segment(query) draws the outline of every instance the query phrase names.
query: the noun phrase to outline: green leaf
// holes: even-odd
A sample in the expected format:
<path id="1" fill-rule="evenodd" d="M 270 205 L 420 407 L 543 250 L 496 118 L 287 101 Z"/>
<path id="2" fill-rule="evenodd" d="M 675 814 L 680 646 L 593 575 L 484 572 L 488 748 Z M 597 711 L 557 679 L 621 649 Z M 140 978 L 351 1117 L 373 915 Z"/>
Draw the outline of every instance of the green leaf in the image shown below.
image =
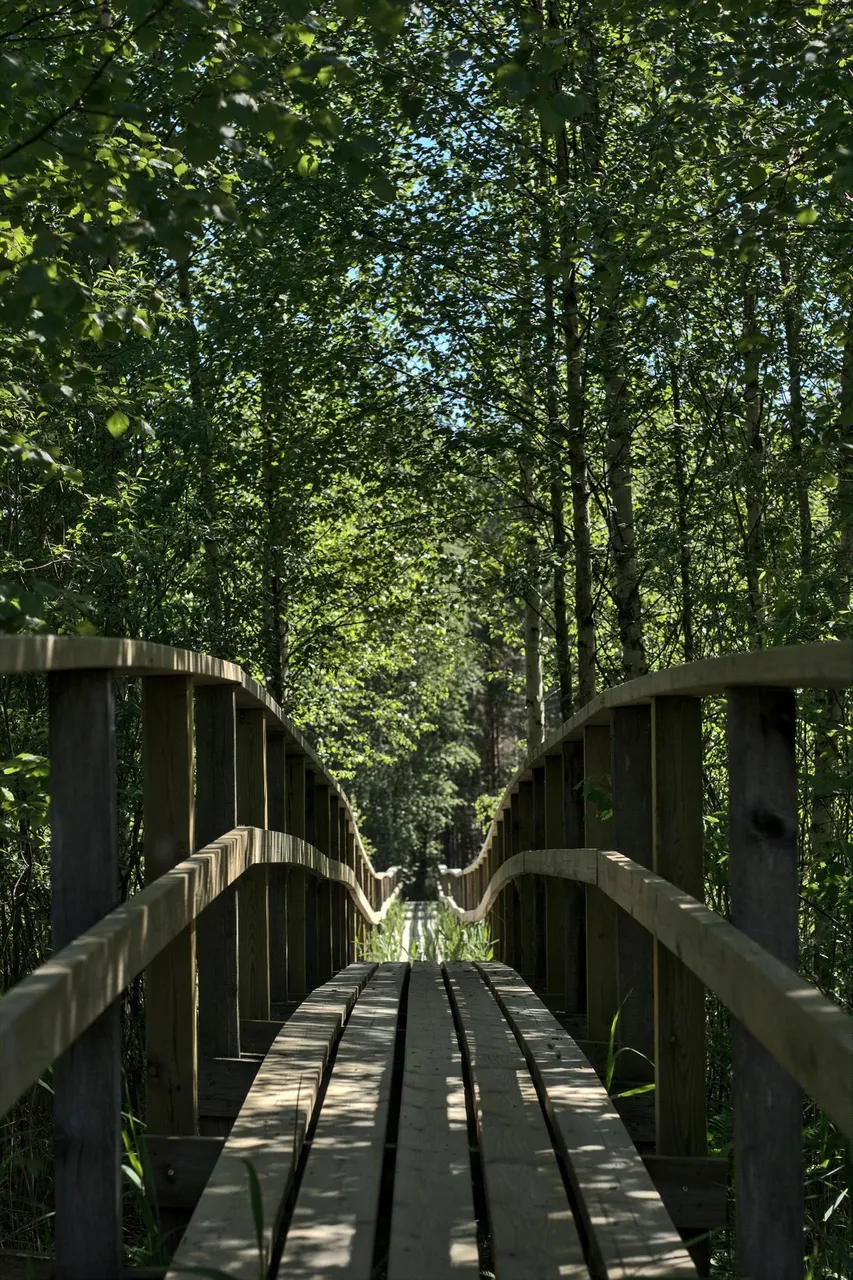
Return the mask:
<path id="1" fill-rule="evenodd" d="M 802 208 L 796 215 L 796 222 L 801 225 L 812 225 L 818 218 L 818 212 L 812 208 Z"/>
<path id="2" fill-rule="evenodd" d="M 112 436 L 117 439 L 123 435 L 128 429 L 130 425 L 130 420 L 127 414 L 120 410 L 115 410 L 109 417 L 106 423 L 107 429 Z"/>

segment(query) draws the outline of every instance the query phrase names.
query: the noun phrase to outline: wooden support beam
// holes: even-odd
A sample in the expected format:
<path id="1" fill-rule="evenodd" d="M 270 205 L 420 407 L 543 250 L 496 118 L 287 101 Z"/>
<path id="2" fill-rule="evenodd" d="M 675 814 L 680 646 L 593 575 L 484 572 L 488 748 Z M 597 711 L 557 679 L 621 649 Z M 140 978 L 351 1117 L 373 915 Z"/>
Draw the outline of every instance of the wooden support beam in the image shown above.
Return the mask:
<path id="1" fill-rule="evenodd" d="M 145 880 L 148 885 L 192 854 L 194 842 L 193 745 L 193 691 L 190 676 L 155 676 L 143 681 L 143 759 Z M 192 1135 L 197 1132 L 197 1057 L 195 927 L 191 924 L 148 965 L 146 976 L 147 1129 L 153 1133 Z"/>
<path id="2" fill-rule="evenodd" d="M 332 951 L 332 899 L 333 887 L 329 881 L 317 882 L 317 961 L 318 983 L 324 983 L 331 977 L 334 970 Z M 331 856 L 330 809 L 330 788 L 326 782 L 318 781 L 315 785 L 315 845 L 324 854 Z"/>
<path id="3" fill-rule="evenodd" d="M 612 782 L 613 804 L 612 837 L 614 848 L 641 865 L 651 869 L 653 861 L 652 808 L 651 706 L 616 708 L 611 717 Z M 651 1082 L 654 1078 L 654 949 L 650 933 L 618 907 L 619 1011 L 617 1038 L 622 1051 L 620 1064 L 628 1079 Z"/>
<path id="4" fill-rule="evenodd" d="M 302 869 L 291 868 L 287 876 L 287 995 L 289 1000 L 301 1000 L 307 992 L 306 965 L 305 906 L 307 875 Z M 286 765 L 287 789 L 287 815 L 290 834 L 305 839 L 306 760 L 303 755 L 288 754 Z"/>
<path id="5" fill-rule="evenodd" d="M 241 1017 L 268 1020 L 270 1009 L 269 960 L 269 914 L 268 869 L 264 867 L 250 869 L 238 887 L 240 962 L 239 986 Z M 237 808 L 239 825 L 267 828 L 266 717 L 261 708 L 240 710 L 237 719 Z"/>
<path id="6" fill-rule="evenodd" d="M 119 901 L 113 677 L 106 671 L 53 672 L 49 678 L 49 716 L 52 946 L 57 952 L 113 909 Z M 55 1273 L 58 1280 L 109 1280 L 120 1273 L 122 1257 L 120 1148 L 121 1074 L 120 1005 L 116 1000 L 54 1064 L 54 1157 Z"/>
<path id="7" fill-rule="evenodd" d="M 278 1004 L 287 1001 L 287 870 L 283 867 L 269 867 L 268 871 L 270 1004 Z M 267 813 L 267 829 L 283 832 L 287 830 L 286 776 L 286 749 L 285 734 L 267 731 L 266 740 Z"/>
<path id="8" fill-rule="evenodd" d="M 238 1057 L 240 1052 L 238 992 L 238 937 L 236 888 L 229 888 L 202 913 L 197 922 L 198 1001 L 198 1049 L 201 1056 Z M 237 825 L 236 790 L 236 716 L 234 687 L 229 685 L 205 685 L 195 690 L 196 771 L 195 842 L 199 848 L 217 839 Z"/>
<path id="9" fill-rule="evenodd" d="M 535 878 L 525 875 L 516 880 L 519 902 L 519 930 L 520 952 L 517 961 L 520 971 L 529 983 L 533 983 L 536 977 L 538 953 Z M 532 781 L 523 781 L 519 783 L 518 798 L 518 853 L 534 848 L 534 789 Z"/>
<path id="10" fill-rule="evenodd" d="M 795 744 L 795 699 L 791 689 L 746 688 L 727 691 L 727 726 L 729 789 L 729 863 L 733 925 L 793 970 L 798 970 L 798 813 Z M 793 1079 L 736 1019 L 732 1021 L 735 1148 L 734 1152 L 738 1272 L 752 1280 L 802 1280 L 804 1212 L 801 1091 Z"/>
<path id="11" fill-rule="evenodd" d="M 617 928 L 617 907 L 598 887 L 588 886 L 586 895 L 587 963 L 587 999 L 588 1039 L 609 1039 L 612 1022 L 618 1011 L 619 1003 Z M 603 818 L 601 812 L 609 797 L 610 749 L 610 727 L 594 725 L 584 728 L 584 777 L 587 792 L 585 810 L 585 846 L 605 850 L 612 847 L 611 821 Z"/>
<path id="12" fill-rule="evenodd" d="M 332 886 L 331 908 L 332 922 L 332 955 L 333 973 L 339 970 L 345 965 L 345 904 L 346 892 L 340 885 Z M 340 804 L 335 794 L 331 791 L 329 801 L 329 811 L 330 856 L 336 861 L 340 862 Z"/>

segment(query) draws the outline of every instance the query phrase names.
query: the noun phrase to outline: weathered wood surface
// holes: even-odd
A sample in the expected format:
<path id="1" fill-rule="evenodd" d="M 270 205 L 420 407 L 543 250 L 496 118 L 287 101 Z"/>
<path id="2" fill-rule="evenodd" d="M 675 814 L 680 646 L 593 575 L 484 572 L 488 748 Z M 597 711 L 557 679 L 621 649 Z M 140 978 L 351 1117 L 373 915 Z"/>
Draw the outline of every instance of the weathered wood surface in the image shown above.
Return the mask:
<path id="1" fill-rule="evenodd" d="M 285 1242 L 278 1275 L 289 1280 L 317 1280 L 346 1274 L 348 1280 L 371 1280 L 374 1270 L 374 1249 L 396 1037 L 401 995 L 408 966 L 402 963 L 382 966 L 365 988 L 357 1002 L 342 1037 L 326 1092 Z"/>
<path id="2" fill-rule="evenodd" d="M 248 873 L 241 881 L 237 889 L 239 925 L 239 1001 L 241 1018 L 269 1019 L 270 994 L 269 981 L 269 915 L 268 874 L 266 866 L 259 866 Z M 267 786 L 266 729 L 263 712 L 259 709 L 246 709 L 238 711 L 237 728 L 237 813 L 239 825 L 267 828 Z"/>
<path id="3" fill-rule="evenodd" d="M 591 1039 L 607 1039 L 619 1008 L 619 978 L 617 945 L 618 915 L 617 908 L 610 898 L 595 886 L 589 886 L 586 896 L 586 965 L 588 1034 Z M 600 816 L 610 789 L 609 780 L 611 765 L 610 731 L 607 726 L 588 725 L 584 731 L 584 783 L 594 791 L 586 799 L 584 845 L 599 849 L 612 847 L 611 821 Z"/>
<path id="4" fill-rule="evenodd" d="M 617 852 L 587 850 L 530 851 L 503 865 L 492 879 L 478 909 L 463 913 L 449 896 L 441 896 L 459 918 L 472 923 L 482 919 L 502 885 L 524 869 L 599 885 L 616 903 L 635 918 L 684 963 L 734 1013 L 836 1123 L 846 1136 L 853 1136 L 853 1098 L 850 1087 L 852 1040 L 848 1015 L 805 980 L 695 898 Z"/>
<path id="5" fill-rule="evenodd" d="M 228 1275 L 256 1280 L 259 1272 L 259 1253 L 245 1161 L 251 1160 L 260 1184 L 263 1215 L 262 1250 L 266 1269 L 281 1220 L 281 1215 L 320 1088 L 327 1060 L 361 988 L 370 976 L 374 966 L 358 965 L 343 971 L 329 983 L 311 994 L 283 1027 L 261 1066 L 172 1262 L 169 1277 L 179 1277 L 185 1268 L 221 1268 L 226 1258 Z"/>
<path id="6" fill-rule="evenodd" d="M 202 1059 L 199 1068 L 198 1091 L 198 1106 L 199 1116 L 231 1120 L 237 1116 L 255 1079 L 261 1060 L 260 1055 L 249 1057 L 245 1055 L 238 1058 L 222 1058 Z"/>
<path id="7" fill-rule="evenodd" d="M 534 1086 L 514 1036 L 476 969 L 467 963 L 446 965 L 452 999 L 462 1026 L 463 1049 L 469 1064 L 473 1087 L 495 1271 L 504 1280 L 545 1280 L 589 1278 L 582 1247 Z"/>
<path id="8" fill-rule="evenodd" d="M 519 1041 L 564 1158 L 596 1262 L 597 1272 L 604 1280 L 655 1277 L 695 1277 L 696 1271 L 642 1161 L 597 1076 L 577 1046 L 519 975 L 501 965 L 478 965 Z"/>
<path id="9" fill-rule="evenodd" d="M 220 1137 L 187 1137 L 151 1135 L 143 1138 L 146 1172 L 150 1181 L 146 1192 L 153 1195 L 159 1208 L 177 1209 L 192 1212 L 200 1199 L 224 1146 L 224 1139 Z"/>
<path id="10" fill-rule="evenodd" d="M 434 1280 L 438 1277 L 457 1277 L 461 1280 L 478 1280 L 479 1268 L 461 1054 L 439 964 L 419 963 L 412 966 L 409 989 L 403 1085 L 399 1121 L 387 1280 Z"/>
<path id="11" fill-rule="evenodd" d="M 103 672 L 57 673 L 49 679 L 49 719 L 51 850 L 51 918 L 53 947 L 61 952 L 71 940 L 113 910 L 119 897 L 113 676 Z M 121 1041 L 119 1004 L 110 1001 L 83 1036 L 57 1061 L 54 1076 L 54 1154 L 55 1258 L 59 1280 L 108 1280 L 119 1272 L 122 1255 L 122 1230 L 120 1173 Z M 4 1072 L 0 1065 L 0 1088 Z"/>
<path id="12" fill-rule="evenodd" d="M 303 841 L 282 833 L 240 827 L 192 856 L 120 906 L 6 993 L 0 1005 L 0 1114 L 4 1113 L 31 1084 L 103 1013 L 150 961 L 249 867 L 262 862 L 308 867 L 317 875 L 345 884 L 349 902 L 372 923 L 380 923 L 396 895 L 389 897 L 381 911 L 373 912 L 348 868 L 326 858 Z"/>
<path id="13" fill-rule="evenodd" d="M 798 967 L 798 805 L 795 745 L 796 712 L 793 693 L 786 689 L 729 690 L 727 712 L 729 799 L 729 861 L 732 924 L 793 970 Z M 735 1187 L 737 1210 L 737 1254 L 739 1271 L 753 1280 L 797 1280 L 803 1273 L 804 1206 L 801 1092 L 796 1082 L 737 1019 L 732 1025 Z"/>

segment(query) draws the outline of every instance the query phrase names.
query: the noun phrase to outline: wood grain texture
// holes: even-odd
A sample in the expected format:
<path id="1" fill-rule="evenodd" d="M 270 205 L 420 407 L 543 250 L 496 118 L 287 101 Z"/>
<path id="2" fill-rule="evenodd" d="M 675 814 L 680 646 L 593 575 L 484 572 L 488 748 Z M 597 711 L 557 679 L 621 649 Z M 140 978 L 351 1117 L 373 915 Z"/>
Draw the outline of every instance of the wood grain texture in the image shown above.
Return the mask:
<path id="1" fill-rule="evenodd" d="M 478 965 L 518 1040 L 566 1165 L 595 1261 L 595 1273 L 604 1280 L 630 1280 L 655 1277 L 696 1277 L 695 1269 L 639 1155 L 595 1073 L 575 1043 L 517 973 L 498 965 Z"/>
<path id="2" fill-rule="evenodd" d="M 504 1280 L 554 1280 L 558 1277 L 589 1280 L 583 1250 L 536 1093 L 514 1035 L 474 967 L 466 964 L 446 965 L 451 995 L 462 1030 L 463 1047 L 471 1075 L 496 1274 Z"/>
<path id="3" fill-rule="evenodd" d="M 199 1064 L 198 1087 L 198 1105 L 199 1115 L 207 1119 L 218 1118 L 231 1121 L 238 1115 L 257 1073 L 261 1059 L 259 1055 L 249 1057 L 245 1053 L 240 1058 L 218 1058 L 202 1059 Z"/>
<path id="4" fill-rule="evenodd" d="M 535 882 L 532 876 L 524 875 L 516 881 L 518 896 L 520 953 L 517 958 L 517 966 L 529 981 L 535 981 L 542 942 L 538 935 L 540 923 L 537 919 Z M 517 814 L 518 832 L 516 852 L 522 852 L 534 847 L 534 785 L 532 781 L 525 781 L 519 784 Z M 463 883 L 470 883 L 470 877 L 463 877 Z"/>
<path id="5" fill-rule="evenodd" d="M 651 711 L 648 706 L 614 709 L 611 725 L 612 786 L 613 804 L 612 845 L 639 864 L 651 868 L 653 861 L 651 728 Z M 618 916 L 619 996 L 620 1014 L 617 1032 L 621 1055 L 620 1064 L 627 1077 L 639 1081 L 654 1080 L 654 941 L 645 929 L 620 908 Z"/>
<path id="6" fill-rule="evenodd" d="M 607 1039 L 619 1006 L 618 938 L 618 915 L 614 903 L 596 887 L 588 887 L 586 894 L 586 965 L 588 1034 L 590 1039 Z M 605 726 L 587 726 L 584 731 L 584 781 L 588 792 L 586 800 L 584 844 L 603 850 L 612 846 L 611 821 L 600 816 L 604 801 L 596 797 L 609 797 L 611 760 L 609 729 Z"/>
<path id="7" fill-rule="evenodd" d="M 727 731 L 729 791 L 729 862 L 733 925 L 794 971 L 798 966 L 798 810 L 794 695 L 789 689 L 730 689 L 727 701 Z M 753 1280 L 798 1280 L 802 1275 L 804 1208 L 802 1131 L 802 1094 L 797 1084 L 737 1019 L 732 1025 L 737 1253 L 739 1271 Z"/>
<path id="8" fill-rule="evenodd" d="M 193 691 L 190 678 L 179 676 L 146 678 L 143 687 L 143 777 L 145 878 L 147 886 L 190 856 L 194 845 L 194 785 Z M 193 921 L 150 962 L 146 974 L 146 1119 L 149 1132 L 192 1135 L 197 1132 L 196 1091 L 197 1044 L 195 938 Z"/>
<path id="9" fill-rule="evenodd" d="M 217 1137 L 186 1137 L 151 1135 L 143 1140 L 148 1192 L 153 1195 L 156 1204 L 161 1208 L 177 1209 L 192 1212 L 200 1199 L 223 1148 L 224 1139 Z"/>
<path id="10" fill-rule="evenodd" d="M 278 1275 L 289 1280 L 321 1280 L 346 1274 L 348 1280 L 371 1280 L 394 1051 L 401 995 L 408 965 L 383 965 L 366 986 L 353 1009 L 340 1043 L 287 1234 Z"/>
<path id="11" fill-rule="evenodd" d="M 269 966 L 269 878 L 266 866 L 259 866 L 245 876 L 238 888 L 239 946 L 239 1004 L 241 1017 L 249 1019 L 268 1019 L 270 1010 Z M 237 811 L 239 825 L 267 828 L 267 787 L 266 728 L 263 712 L 259 709 L 246 709 L 238 711 L 236 745 L 237 771 Z"/>
<path id="12" fill-rule="evenodd" d="M 701 981 L 676 954 L 657 941 L 655 945 L 655 1035 L 657 1150 L 660 1155 L 699 1156 L 706 1154 L 705 1025 L 705 998 Z M 701 703 L 695 698 L 674 697 L 655 700 L 652 709 L 652 806 L 654 870 L 667 881 L 701 901 L 704 892 L 702 851 L 703 845 Z"/>
<path id="13" fill-rule="evenodd" d="M 286 930 L 287 878 L 285 869 L 269 869 L 268 876 L 269 935 L 269 980 L 271 1005 L 287 1001 L 287 939 Z M 266 738 L 267 826 L 270 830 L 287 831 L 286 772 L 286 739 L 283 733 L 270 732 L 268 726 Z"/>
<path id="14" fill-rule="evenodd" d="M 372 966 L 354 966 L 311 994 L 282 1029 L 260 1067 L 173 1260 L 169 1277 L 179 1277 L 186 1268 L 221 1268 L 226 1261 L 228 1275 L 256 1280 L 259 1270 L 259 1253 L 244 1160 L 251 1159 L 260 1185 L 263 1216 L 262 1251 L 266 1270 L 307 1128 L 315 1106 L 326 1063 L 355 999 L 372 971 Z"/>
<path id="15" fill-rule="evenodd" d="M 479 1268 L 461 1055 L 441 971 L 438 964 L 418 963 L 412 966 L 409 988 L 403 1086 L 399 1121 L 387 1280 L 433 1280 L 440 1276 L 478 1280 Z"/>
<path id="16" fill-rule="evenodd" d="M 51 920 L 53 949 L 58 952 L 115 908 L 119 898 L 113 677 L 107 672 L 62 672 L 49 677 L 49 731 L 51 847 Z M 116 1002 L 105 1009 L 85 1033 L 56 1063 L 53 1080 L 55 1255 L 58 1280 L 108 1280 L 119 1272 L 122 1255 L 121 1175 L 120 1170 L 121 1051 L 120 1010 Z"/>
<path id="17" fill-rule="evenodd" d="M 288 1000 L 301 999 L 309 989 L 307 978 L 306 933 L 306 905 L 307 875 L 300 869 L 289 869 L 287 875 L 287 971 L 286 986 Z M 287 761 L 287 816 L 291 834 L 305 839 L 306 825 L 306 809 L 305 805 L 306 789 L 306 762 L 304 756 L 289 755 Z"/>
<path id="18" fill-rule="evenodd" d="M 196 928 L 198 979 L 198 1022 L 199 1052 L 202 1056 L 237 1057 L 240 1052 L 238 989 L 238 932 L 236 891 L 231 889 L 219 896 L 199 917 Z M 194 839 L 203 846 L 237 826 L 236 771 L 236 706 L 233 686 L 224 685 L 204 685 L 195 691 L 196 792 Z"/>
<path id="19" fill-rule="evenodd" d="M 310 867 L 313 873 L 343 883 L 354 909 L 376 925 L 397 897 L 396 889 L 380 912 L 373 912 L 355 883 L 350 869 L 328 859 L 302 841 L 290 836 L 253 828 L 239 828 L 193 855 L 105 917 L 9 991 L 0 1003 L 0 1115 L 106 1010 L 132 980 L 212 902 L 252 866 L 262 863 Z"/>

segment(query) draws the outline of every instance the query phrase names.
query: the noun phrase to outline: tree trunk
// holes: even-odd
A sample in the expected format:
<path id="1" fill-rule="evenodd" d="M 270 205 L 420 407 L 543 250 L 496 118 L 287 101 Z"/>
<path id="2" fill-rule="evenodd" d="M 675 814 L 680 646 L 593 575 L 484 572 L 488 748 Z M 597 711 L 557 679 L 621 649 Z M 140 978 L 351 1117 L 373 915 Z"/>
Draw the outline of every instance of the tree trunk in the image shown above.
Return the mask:
<path id="1" fill-rule="evenodd" d="M 684 659 L 688 663 L 694 660 L 693 595 L 689 534 L 688 497 L 686 478 L 685 449 L 681 411 L 680 387 L 677 367 L 673 364 L 671 372 L 671 387 L 673 410 L 673 442 L 676 500 L 677 526 L 679 549 L 679 567 L 681 590 L 681 617 Z"/>
<path id="2" fill-rule="evenodd" d="M 607 475 L 608 479 L 610 542 L 614 576 L 614 601 L 616 606 L 625 679 L 629 680 L 648 672 L 643 635 L 639 581 L 636 557 L 632 478 L 632 428 L 626 405 L 626 378 L 618 367 L 622 357 L 616 319 L 608 325 L 607 355 L 610 368 L 605 379 L 605 399 L 607 415 L 608 455 Z"/>
<path id="3" fill-rule="evenodd" d="M 779 257 L 780 275 L 783 286 L 783 316 L 789 384 L 789 418 L 794 485 L 798 515 L 800 550 L 800 570 L 802 598 L 805 604 L 813 569 L 813 540 L 808 478 L 803 463 L 803 440 L 806 428 L 806 421 L 802 390 L 802 371 L 800 337 L 801 322 L 798 299 L 791 285 L 787 258 L 783 251 Z"/>
<path id="4" fill-rule="evenodd" d="M 744 388 L 743 392 L 744 432 L 746 452 L 744 467 L 746 495 L 746 515 L 744 555 L 746 571 L 749 609 L 749 630 L 751 643 L 758 648 L 763 647 L 764 627 L 764 610 L 761 576 L 763 564 L 763 486 L 764 474 L 763 441 L 761 432 L 762 404 L 760 381 L 760 356 L 755 344 L 758 335 L 756 325 L 756 295 L 752 286 L 748 284 L 744 298 L 743 336 L 746 347 L 744 354 Z"/>

